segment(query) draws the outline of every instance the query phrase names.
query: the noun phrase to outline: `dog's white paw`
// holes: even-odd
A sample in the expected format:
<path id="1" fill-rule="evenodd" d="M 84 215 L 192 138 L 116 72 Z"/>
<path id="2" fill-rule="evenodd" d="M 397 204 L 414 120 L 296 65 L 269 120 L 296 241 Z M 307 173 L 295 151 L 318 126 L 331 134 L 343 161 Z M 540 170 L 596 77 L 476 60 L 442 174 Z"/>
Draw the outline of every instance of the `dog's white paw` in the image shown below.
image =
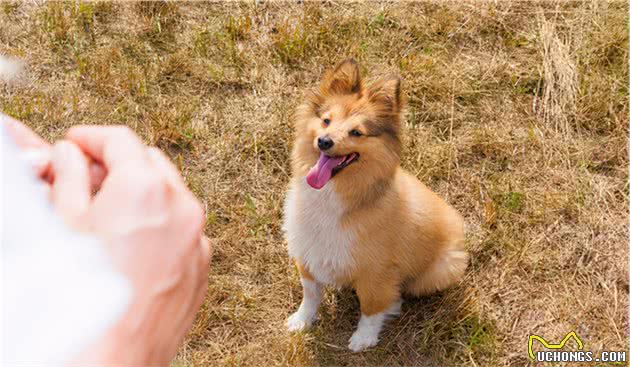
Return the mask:
<path id="1" fill-rule="evenodd" d="M 292 314 L 288 319 L 286 323 L 287 327 L 290 332 L 298 332 L 306 329 L 310 327 L 313 323 L 315 317 L 308 317 L 299 311 Z"/>
<path id="2" fill-rule="evenodd" d="M 349 341 L 349 349 L 355 352 L 359 352 L 371 347 L 375 346 L 379 341 L 378 334 L 360 332 L 360 330 L 356 330 L 358 331 L 354 332 Z"/>

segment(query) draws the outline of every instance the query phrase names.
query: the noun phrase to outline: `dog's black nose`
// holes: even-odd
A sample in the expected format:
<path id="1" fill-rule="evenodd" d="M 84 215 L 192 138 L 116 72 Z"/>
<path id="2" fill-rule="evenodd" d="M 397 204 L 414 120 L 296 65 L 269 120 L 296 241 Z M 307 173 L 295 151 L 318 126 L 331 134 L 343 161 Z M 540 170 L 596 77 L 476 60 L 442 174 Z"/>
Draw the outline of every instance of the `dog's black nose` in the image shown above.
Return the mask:
<path id="1" fill-rule="evenodd" d="M 333 140 L 328 137 L 319 137 L 317 143 L 318 141 L 318 147 L 322 150 L 327 150 L 331 148 L 334 144 Z"/>

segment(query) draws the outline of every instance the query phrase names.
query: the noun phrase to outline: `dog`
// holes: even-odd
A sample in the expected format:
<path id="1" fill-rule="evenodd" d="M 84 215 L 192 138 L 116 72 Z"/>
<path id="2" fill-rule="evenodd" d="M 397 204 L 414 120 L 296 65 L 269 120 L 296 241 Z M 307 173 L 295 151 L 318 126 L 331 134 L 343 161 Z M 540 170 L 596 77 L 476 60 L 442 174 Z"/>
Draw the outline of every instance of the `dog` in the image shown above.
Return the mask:
<path id="1" fill-rule="evenodd" d="M 349 341 L 349 349 L 357 352 L 376 345 L 385 320 L 400 313 L 403 295 L 420 296 L 447 288 L 461 279 L 468 264 L 468 254 L 464 248 L 464 221 L 459 213 L 413 176 L 400 167 L 402 118 L 405 102 L 400 79 L 395 76 L 384 77 L 368 86 L 361 77 L 358 64 L 352 59 L 347 59 L 326 73 L 318 89 L 308 92 L 304 102 L 295 112 L 295 140 L 291 157 L 292 175 L 284 206 L 284 230 L 288 244 L 289 255 L 296 263 L 303 288 L 303 299 L 298 310 L 289 317 L 287 324 L 289 331 L 299 331 L 309 327 L 314 322 L 327 285 L 338 287 L 351 286 L 359 297 L 361 314 L 358 326 Z"/>

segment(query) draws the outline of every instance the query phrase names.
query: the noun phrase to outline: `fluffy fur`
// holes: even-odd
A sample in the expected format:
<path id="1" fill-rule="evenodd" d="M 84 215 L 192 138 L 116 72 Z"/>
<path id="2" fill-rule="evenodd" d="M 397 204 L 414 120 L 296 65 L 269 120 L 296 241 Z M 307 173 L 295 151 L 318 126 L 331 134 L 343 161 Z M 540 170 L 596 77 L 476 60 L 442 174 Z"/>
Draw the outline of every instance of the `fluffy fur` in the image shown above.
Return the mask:
<path id="1" fill-rule="evenodd" d="M 289 255 L 296 261 L 304 288 L 304 298 L 298 311 L 289 318 L 287 325 L 291 331 L 301 330 L 311 325 L 315 318 L 325 285 L 352 286 L 358 295 L 361 309 L 361 318 L 357 329 L 350 340 L 349 348 L 356 352 L 375 345 L 386 317 L 399 314 L 402 293 L 418 296 L 446 288 L 461 279 L 468 262 L 468 255 L 463 248 L 464 236 L 463 219 L 455 210 L 419 181 L 400 167 L 401 139 L 401 114 L 405 103 L 398 77 L 385 77 L 367 87 L 364 83 L 355 60 L 348 59 L 326 74 L 318 90 L 310 92 L 296 115 L 296 137 L 292 155 L 292 178 L 285 202 L 284 228 L 288 243 Z M 320 156 L 317 139 L 322 137 L 332 139 L 334 145 L 323 153 L 327 156 L 338 157 L 358 153 L 358 158 L 338 172 L 319 191 L 309 186 L 305 178 Z"/>

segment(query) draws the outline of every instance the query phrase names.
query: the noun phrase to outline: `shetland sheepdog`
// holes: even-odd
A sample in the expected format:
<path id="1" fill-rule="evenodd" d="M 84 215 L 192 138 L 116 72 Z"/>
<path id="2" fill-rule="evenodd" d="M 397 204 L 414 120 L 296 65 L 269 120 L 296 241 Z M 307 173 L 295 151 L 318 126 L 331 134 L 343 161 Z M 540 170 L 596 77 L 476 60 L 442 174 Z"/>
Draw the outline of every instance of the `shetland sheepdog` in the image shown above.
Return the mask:
<path id="1" fill-rule="evenodd" d="M 299 331 L 311 326 L 315 319 L 327 285 L 338 287 L 351 286 L 359 297 L 361 314 L 357 329 L 349 339 L 349 349 L 357 352 L 376 345 L 385 320 L 400 313 L 403 294 L 418 296 L 441 290 L 457 282 L 462 278 L 468 263 L 468 255 L 464 248 L 464 222 L 459 213 L 413 176 L 400 167 L 402 116 L 405 100 L 399 77 L 387 76 L 367 86 L 362 79 L 357 62 L 348 58 L 326 74 L 318 88 L 306 94 L 305 102 L 296 110 L 296 136 L 292 154 L 292 176 L 284 207 L 284 225 L 289 255 L 296 262 L 303 288 L 303 299 L 298 310 L 289 317 L 287 324 L 289 331 Z"/>

